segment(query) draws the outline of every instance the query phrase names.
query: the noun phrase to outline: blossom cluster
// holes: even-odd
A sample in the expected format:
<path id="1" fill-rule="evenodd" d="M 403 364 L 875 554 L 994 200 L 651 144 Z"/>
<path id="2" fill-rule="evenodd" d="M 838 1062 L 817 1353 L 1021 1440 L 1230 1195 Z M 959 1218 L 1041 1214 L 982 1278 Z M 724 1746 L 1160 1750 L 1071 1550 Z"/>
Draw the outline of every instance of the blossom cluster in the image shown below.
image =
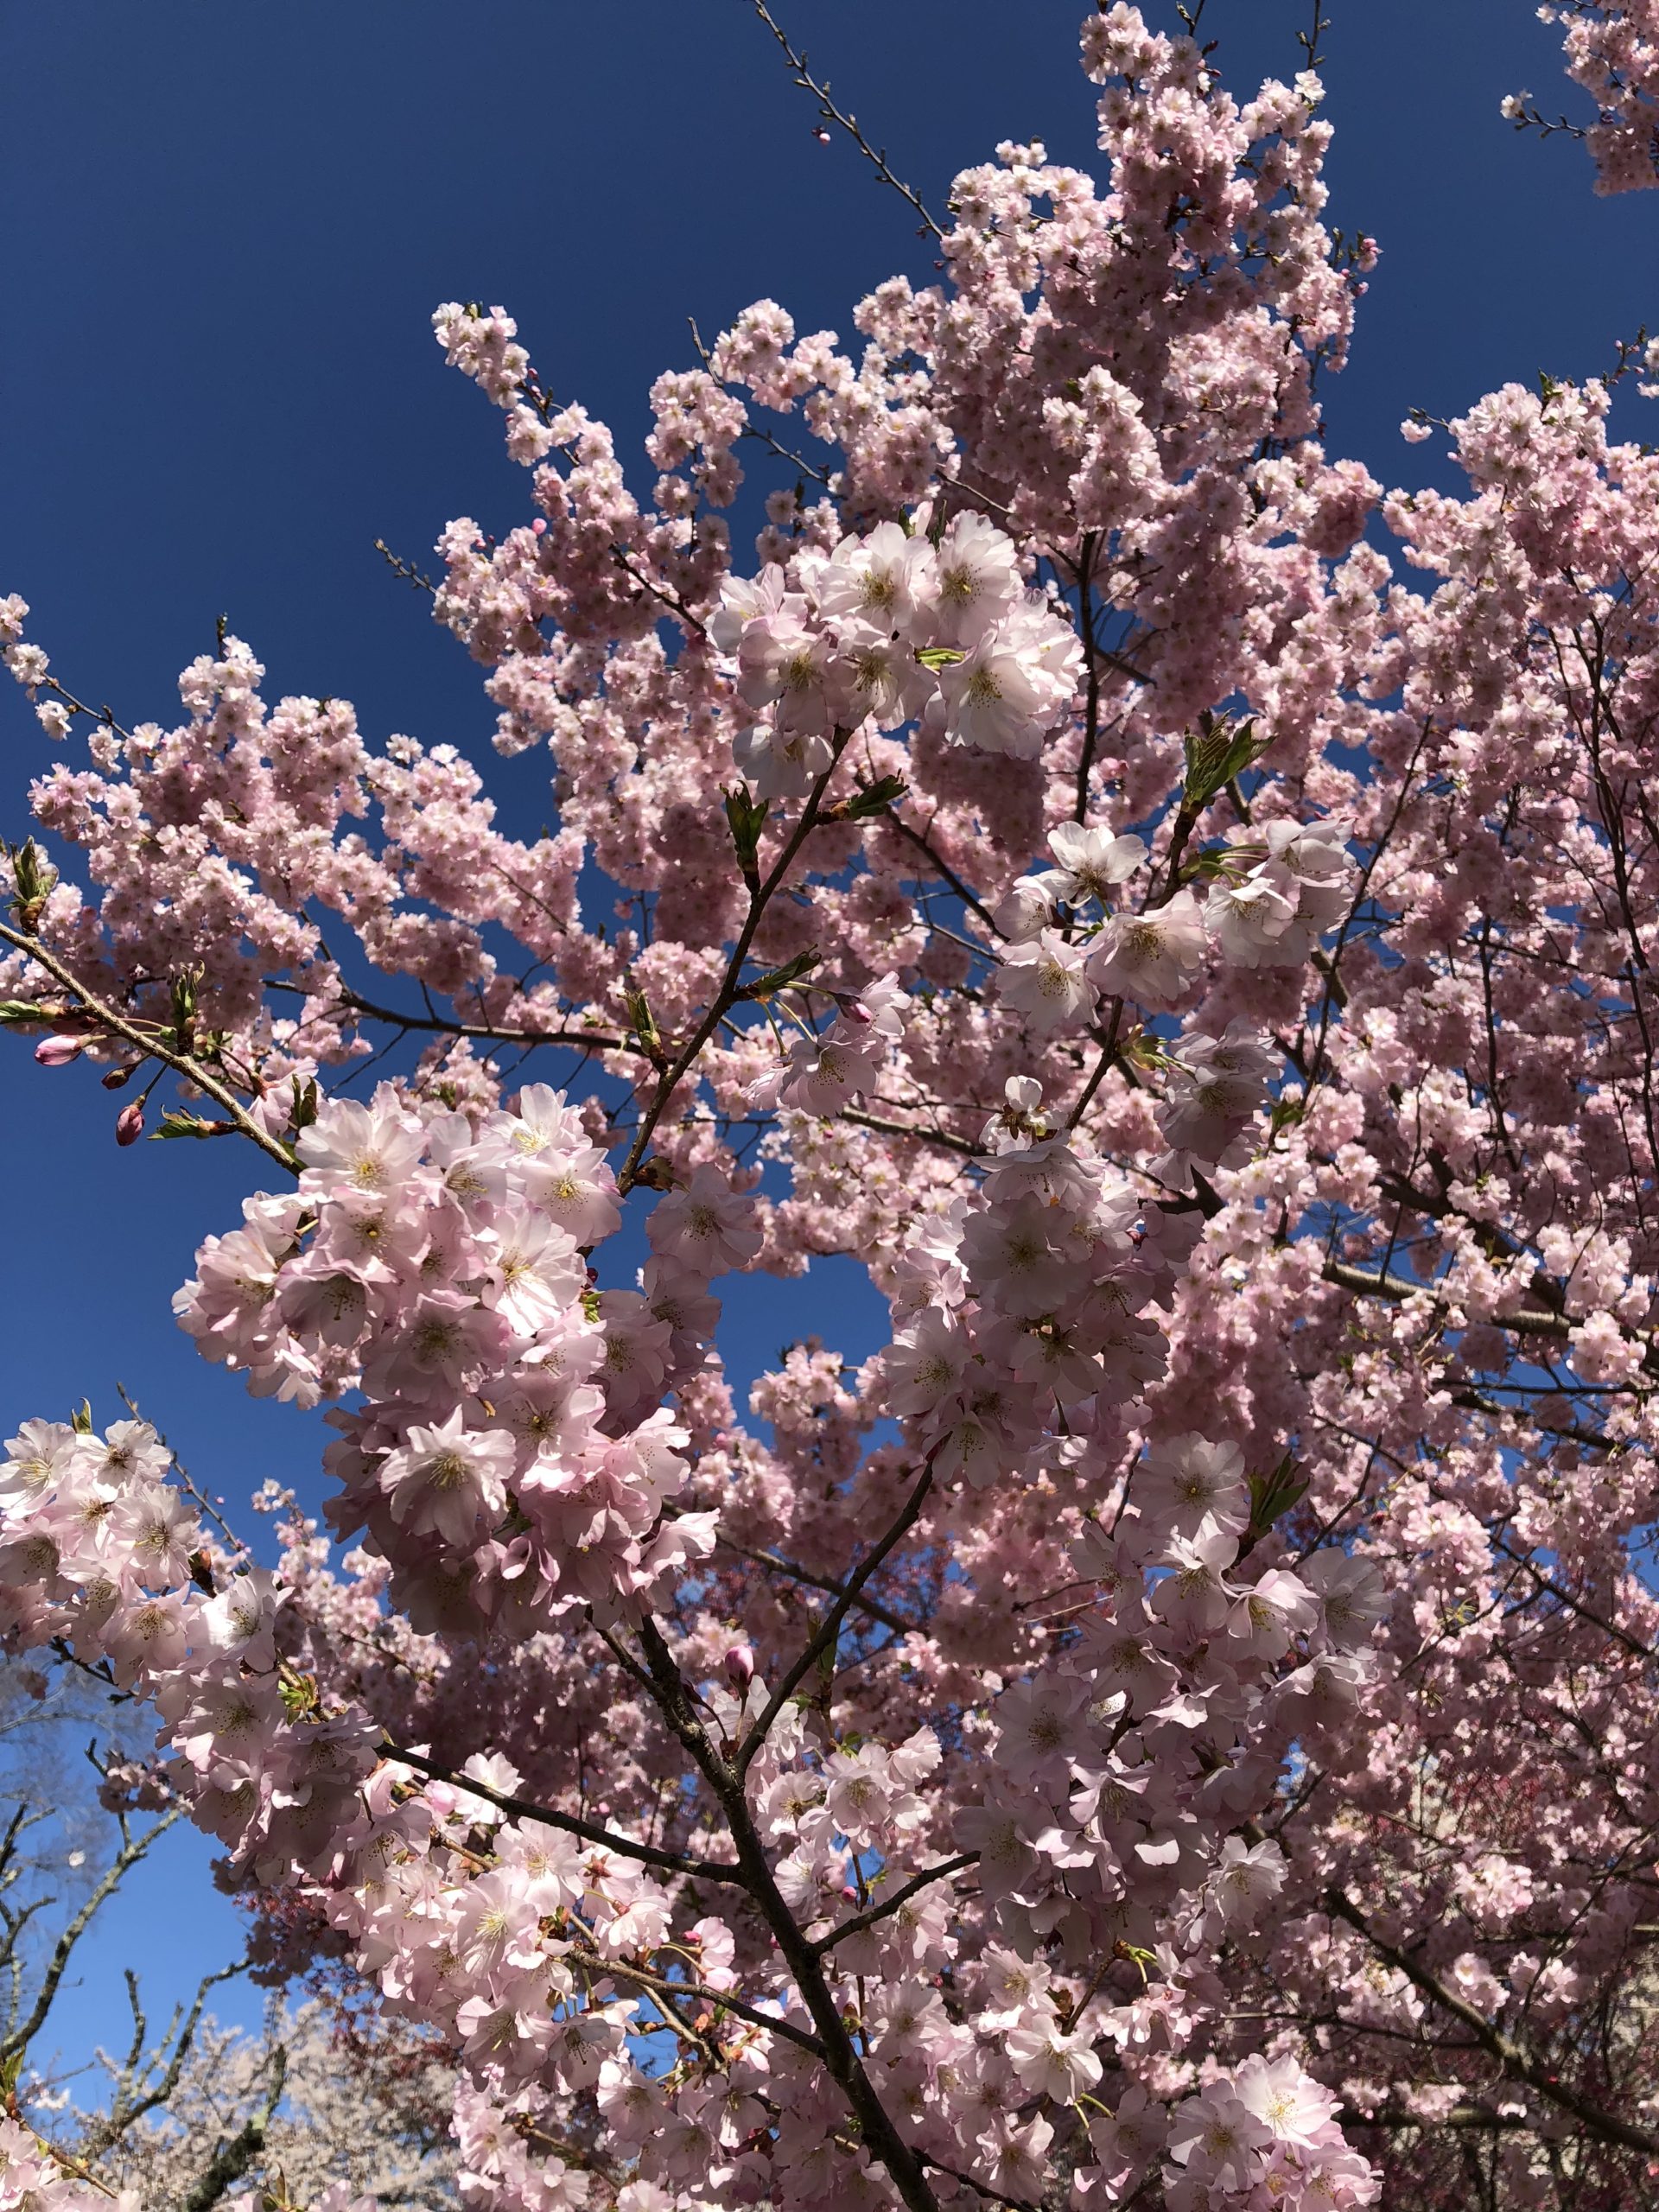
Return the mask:
<path id="1" fill-rule="evenodd" d="M 529 1633 L 574 1606 L 611 1606 L 664 1590 L 711 1542 L 711 1515 L 678 1510 L 687 1436 L 661 1406 L 664 1393 L 701 1367 L 719 1308 L 707 1294 L 712 1276 L 753 1260 L 762 1240 L 747 1205 L 706 1166 L 652 1209 L 642 1289 L 594 1290 L 587 1254 L 620 1224 L 614 1175 L 574 1108 L 545 1085 L 530 1085 L 508 1113 L 413 1113 L 385 1085 L 369 1104 L 330 1101 L 296 1140 L 302 1170 L 293 1193 L 249 1199 L 243 1227 L 204 1245 L 198 1274 L 177 1294 L 178 1317 L 208 1357 L 248 1372 L 251 1389 L 308 1403 L 359 1392 L 325 1458 L 340 1488 L 329 1512 L 338 1535 L 363 1529 L 393 1569 L 392 1594 L 417 1625 Z"/>
<path id="2" fill-rule="evenodd" d="M 1596 191 L 1605 195 L 1659 185 L 1659 151 L 1655 131 L 1659 123 L 1659 13 L 1649 0 L 1549 0 L 1536 10 L 1541 21 L 1560 24 L 1568 76 L 1597 104 L 1597 122 L 1586 127 L 1565 125 L 1586 140 L 1596 169 Z M 1507 96 L 1502 111 L 1520 127 L 1561 128 L 1563 122 L 1546 123 L 1527 92 Z"/>
<path id="3" fill-rule="evenodd" d="M 951 744 L 1022 758 L 1034 758 L 1071 702 L 1084 656 L 1071 623 L 1024 583 L 1015 543 L 980 514 L 961 512 L 934 531 L 925 510 L 905 524 L 888 523 L 841 538 L 826 554 L 802 552 L 787 566 L 768 565 L 753 583 L 726 583 L 710 639 L 735 662 L 735 696 L 753 719 L 733 741 L 736 765 L 761 798 L 798 797 L 832 766 L 836 728 L 888 730 L 913 721 Z"/>

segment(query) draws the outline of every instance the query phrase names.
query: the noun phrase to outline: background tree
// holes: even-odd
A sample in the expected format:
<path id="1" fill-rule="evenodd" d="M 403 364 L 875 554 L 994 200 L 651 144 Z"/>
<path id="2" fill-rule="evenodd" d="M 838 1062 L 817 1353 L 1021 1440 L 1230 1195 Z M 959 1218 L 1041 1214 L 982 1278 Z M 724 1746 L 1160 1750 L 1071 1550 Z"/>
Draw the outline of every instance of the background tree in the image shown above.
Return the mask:
<path id="1" fill-rule="evenodd" d="M 4 1811 L 0 1865 L 0 1972 L 7 1994 L 0 2063 L 8 2113 L 54 2149 L 63 2175 L 92 2177 L 148 2212 L 202 2211 L 251 2182 L 284 2186 L 309 2202 L 339 2183 L 397 2212 L 420 2212 L 455 2202 L 445 2139 L 452 2076 L 430 2041 L 353 2015 L 365 1993 L 335 1967 L 328 1993 L 290 2011 L 273 1997 L 260 2035 L 219 2025 L 212 2014 L 214 1991 L 257 1961 L 238 1958 L 201 1980 L 191 2003 L 152 2018 L 138 1975 L 126 1972 L 127 2019 L 110 2022 L 110 2042 L 91 2064 L 67 2065 L 60 2053 L 54 2006 L 99 1937 L 99 1912 L 186 1810 L 143 1755 L 148 1731 L 123 1726 L 129 1702 L 72 1666 L 0 1663 L 0 1806 Z"/>

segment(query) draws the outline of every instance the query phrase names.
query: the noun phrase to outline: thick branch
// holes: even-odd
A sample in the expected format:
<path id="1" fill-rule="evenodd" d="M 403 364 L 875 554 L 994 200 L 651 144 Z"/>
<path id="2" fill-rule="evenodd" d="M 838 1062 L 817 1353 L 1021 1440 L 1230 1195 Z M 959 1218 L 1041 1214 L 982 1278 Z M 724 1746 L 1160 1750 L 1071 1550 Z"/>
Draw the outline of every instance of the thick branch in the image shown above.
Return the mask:
<path id="1" fill-rule="evenodd" d="M 1332 1259 L 1327 1261 L 1323 1273 L 1325 1280 L 1362 1295 L 1397 1301 L 1437 1293 L 1435 1282 L 1416 1282 L 1385 1271 L 1377 1274 Z M 1518 1333 L 1545 1335 L 1564 1339 L 1569 1336 L 1573 1323 L 1566 1316 L 1529 1310 L 1518 1313 L 1491 1316 L 1491 1325 Z"/>
<path id="2" fill-rule="evenodd" d="M 264 2148 L 270 2124 L 283 2094 L 288 2063 L 287 2047 L 278 2044 L 273 2055 L 270 2086 L 262 2107 L 249 2118 L 237 2134 L 219 2146 L 205 2172 L 187 2196 L 181 2200 L 178 2212 L 208 2212 L 245 2172 Z"/>
<path id="3" fill-rule="evenodd" d="M 885 2166 L 909 2212 L 939 2212 L 918 2154 L 900 2134 L 864 2069 L 845 2020 L 825 1978 L 821 1962 L 779 1889 L 748 1806 L 741 1771 L 713 1745 L 692 1704 L 690 1694 L 656 1622 L 646 1616 L 639 1633 L 660 1708 L 679 1740 L 693 1758 L 724 1812 L 749 1892 L 764 1915 L 822 2041 L 825 2069 L 841 2089 L 860 2124 L 868 2150 Z"/>

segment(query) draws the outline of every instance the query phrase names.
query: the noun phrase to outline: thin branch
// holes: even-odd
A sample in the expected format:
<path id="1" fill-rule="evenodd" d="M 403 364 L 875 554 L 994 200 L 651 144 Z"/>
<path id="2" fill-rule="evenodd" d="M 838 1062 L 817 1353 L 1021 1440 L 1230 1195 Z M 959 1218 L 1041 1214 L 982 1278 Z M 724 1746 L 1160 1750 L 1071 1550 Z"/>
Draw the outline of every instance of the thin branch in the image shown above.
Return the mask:
<path id="1" fill-rule="evenodd" d="M 469 1039 L 520 1045 L 528 1049 L 544 1044 L 563 1044 L 588 1049 L 629 1052 L 645 1058 L 642 1048 L 631 1039 L 601 1032 L 522 1029 L 465 1022 L 432 1014 L 422 1015 L 378 1006 L 348 987 L 341 987 L 340 1002 L 352 1013 L 392 1025 L 402 1030 L 451 1036 Z M 319 995 L 303 985 L 269 976 L 264 979 L 265 988 L 306 998 Z"/>
<path id="2" fill-rule="evenodd" d="M 229 1116 L 234 1127 L 290 1174 L 298 1173 L 296 1156 L 286 1144 L 268 1134 L 246 1110 L 232 1090 L 191 1055 L 173 1051 L 130 1022 L 125 1017 L 94 995 L 37 938 L 0 923 L 0 941 L 20 951 L 73 995 L 99 1024 L 147 1057 L 159 1060 L 208 1096 Z"/>
<path id="3" fill-rule="evenodd" d="M 975 2177 L 953 2167 L 928 2153 L 923 2152 L 925 2162 L 932 2169 L 973 2190 L 976 2195 L 1007 2209 L 1008 2212 L 1039 2212 L 1039 2208 L 1029 2201 L 1009 2196 Z"/>
<path id="4" fill-rule="evenodd" d="M 605 1957 L 599 1953 L 574 1949 L 563 1955 L 597 1974 L 622 1977 L 636 1982 L 653 1993 L 701 1999 L 794 2044 L 820 2060 L 824 2056 L 823 2046 L 817 2037 L 787 2021 L 752 2006 L 729 1992 L 719 1991 L 692 1981 L 677 1981 L 645 1968 Z"/>
<path id="5" fill-rule="evenodd" d="M 969 1852 L 930 1867 L 911 1879 L 880 1905 L 840 1923 L 812 1944 L 812 1948 L 818 1955 L 825 1955 L 847 1938 L 885 1921 L 925 1888 L 978 1863 L 979 1853 Z"/>
<path id="6" fill-rule="evenodd" d="M 846 1617 L 866 1583 L 915 1523 L 932 1484 L 932 1464 L 939 1447 L 937 1444 L 930 1452 L 920 1475 L 899 1516 L 880 1541 L 850 1574 L 836 1602 L 830 1608 L 818 1630 L 772 1693 L 764 1711 L 752 1726 L 736 1757 L 738 1775 L 742 1776 L 766 1740 L 775 1720 L 799 1684 L 835 1643 Z"/>
<path id="7" fill-rule="evenodd" d="M 124 2086 L 110 2113 L 98 2122 L 88 2137 L 95 2156 L 102 2153 L 149 2112 L 166 2103 L 175 2091 L 198 2029 L 208 1989 L 245 1973 L 250 1962 L 245 1960 L 201 1977 L 189 2014 L 180 2029 L 162 2080 L 136 2101 L 128 2105 Z M 135 2014 L 135 2055 L 143 2037 L 143 2019 L 139 2005 L 136 1980 L 129 1970 L 127 1976 L 130 1999 Z M 122 2080 L 130 2084 L 135 2069 L 131 2060 Z"/>
<path id="8" fill-rule="evenodd" d="M 916 830 L 894 810 L 889 809 L 885 818 L 903 836 L 925 854 L 937 874 L 987 925 L 999 938 L 1004 934 L 997 925 L 990 910 L 966 885 L 934 849 L 924 833 Z M 983 952 L 983 947 L 974 947 L 975 950 Z"/>
<path id="9" fill-rule="evenodd" d="M 747 1560 L 838 1598 L 845 1594 L 845 1586 L 830 1576 L 819 1574 L 776 1554 L 750 1549 L 721 1535 L 716 1537 L 716 1545 Z M 921 1624 L 906 1618 L 867 1594 L 859 1594 L 855 1600 L 855 1608 L 899 1634 L 924 1633 Z"/>
<path id="10" fill-rule="evenodd" d="M 430 594 L 435 594 L 436 588 L 433 582 L 410 562 L 395 554 L 383 538 L 377 537 L 374 542 L 375 549 L 396 575 L 406 581 L 414 588 Z"/>
<path id="11" fill-rule="evenodd" d="M 0 2040 L 0 2063 L 24 2051 L 46 2021 L 73 1950 L 100 1906 L 112 1895 L 127 1872 L 144 1856 L 152 1843 L 181 1818 L 185 1808 L 181 1803 L 159 1816 L 137 1840 L 125 1843 L 79 1910 L 61 1931 L 48 1960 L 39 1991 L 27 2019 Z"/>
<path id="12" fill-rule="evenodd" d="M 591 1844 L 673 1874 L 746 1886 L 741 1868 L 725 1862 L 706 1860 L 658 1849 L 607 1828 L 496 1790 L 480 1780 L 455 1772 L 419 1754 L 383 1738 L 378 1748 L 382 1758 L 407 1766 L 482 1799 L 518 1819 L 532 1821 L 569 1833 Z"/>
<path id="13" fill-rule="evenodd" d="M 758 880 L 752 874 L 748 912 L 728 961 L 721 988 L 690 1039 L 663 1076 L 638 1128 L 617 1179 L 620 1192 L 626 1194 L 638 1179 L 639 1167 L 658 1121 L 678 1085 L 692 1070 L 703 1048 L 728 1010 L 741 997 L 740 978 L 761 918 L 809 834 L 817 823 L 819 805 L 844 752 L 850 732 L 837 731 L 831 761 L 810 790 L 799 818 L 765 880 Z"/>
<path id="14" fill-rule="evenodd" d="M 917 194 L 892 171 L 883 149 L 874 149 L 865 138 L 854 116 L 839 110 L 833 103 L 828 81 L 820 83 L 810 74 L 804 53 L 798 53 L 763 0 L 753 0 L 757 16 L 772 33 L 794 73 L 795 84 L 817 99 L 821 118 L 849 135 L 862 155 L 873 164 L 880 179 L 899 193 L 919 217 L 924 229 L 943 245 L 946 235 Z"/>
<path id="15" fill-rule="evenodd" d="M 1567 2086 L 1405 1951 L 1380 1937 L 1357 1907 L 1342 1891 L 1333 1888 L 1325 1893 L 1330 1911 L 1359 1931 L 1379 1956 L 1403 1974 L 1440 2008 L 1469 2029 L 1481 2046 L 1514 2078 L 1524 2082 L 1548 2101 L 1576 2118 L 1596 2139 L 1653 2156 L 1659 2155 L 1659 2134 L 1636 2126 L 1608 2113 Z"/>

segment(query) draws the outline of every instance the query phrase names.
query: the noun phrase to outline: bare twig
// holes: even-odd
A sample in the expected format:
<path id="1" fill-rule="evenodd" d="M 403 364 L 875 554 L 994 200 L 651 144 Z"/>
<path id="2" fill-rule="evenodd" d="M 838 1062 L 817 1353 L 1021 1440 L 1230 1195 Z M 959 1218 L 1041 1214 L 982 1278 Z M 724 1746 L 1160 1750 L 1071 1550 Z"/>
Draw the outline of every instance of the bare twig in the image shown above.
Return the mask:
<path id="1" fill-rule="evenodd" d="M 914 189 L 899 179 L 890 168 L 884 150 L 871 147 L 852 114 L 842 112 L 831 100 L 829 81 L 819 82 L 810 75 L 804 52 L 798 52 L 763 0 L 753 0 L 756 14 L 775 38 L 793 73 L 795 84 L 817 99 L 822 120 L 842 130 L 874 168 L 880 180 L 895 190 L 919 216 L 923 229 L 943 245 L 946 235 Z"/>

